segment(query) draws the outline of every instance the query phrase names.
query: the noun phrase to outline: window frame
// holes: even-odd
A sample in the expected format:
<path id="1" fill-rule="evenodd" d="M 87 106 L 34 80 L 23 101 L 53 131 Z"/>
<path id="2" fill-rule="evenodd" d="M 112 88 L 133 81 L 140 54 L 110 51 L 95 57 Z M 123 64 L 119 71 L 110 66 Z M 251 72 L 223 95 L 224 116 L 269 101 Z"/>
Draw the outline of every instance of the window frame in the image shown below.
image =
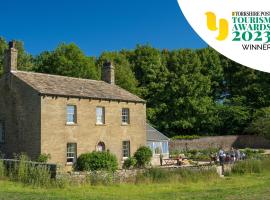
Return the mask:
<path id="1" fill-rule="evenodd" d="M 130 140 L 124 140 L 126 141 L 122 141 L 122 155 L 123 159 L 129 158 L 131 154 L 130 144 Z M 125 155 L 126 152 L 124 151 L 127 151 L 127 155 Z M 126 143 L 128 144 L 125 144 Z"/>
<path id="2" fill-rule="evenodd" d="M 101 106 L 97 106 L 96 109 L 96 125 L 105 125 L 106 121 L 105 120 L 105 107 Z M 100 119 L 99 118 L 100 116 L 98 114 L 98 109 L 101 109 L 102 113 L 101 111 L 102 115 L 101 116 L 101 121 L 99 121 Z"/>
<path id="3" fill-rule="evenodd" d="M 75 124 L 77 124 L 77 107 L 76 105 L 68 104 L 66 107 L 66 124 L 70 125 Z M 74 112 L 73 113 L 69 113 L 69 109 L 67 108 L 72 107 L 74 108 Z M 72 115 L 73 119 L 73 121 L 69 121 L 69 115 Z"/>
<path id="4" fill-rule="evenodd" d="M 74 164 L 76 162 L 77 158 L 77 143 L 67 143 L 66 156 L 66 163 L 69 164 Z M 69 145 L 73 145 L 75 146 L 71 148 L 74 148 L 74 151 L 70 151 L 69 146 Z M 72 162 L 71 162 L 67 159 L 72 159 Z M 70 154 L 75 154 L 72 156 L 70 156 Z"/>
<path id="5" fill-rule="evenodd" d="M 130 109 L 128 108 L 122 108 L 121 117 L 121 122 L 123 125 L 127 125 L 130 124 Z M 128 112 L 125 112 L 126 111 Z"/>
<path id="6" fill-rule="evenodd" d="M 0 129 L 1 133 L 0 138 L 0 144 L 5 144 L 6 136 L 5 132 L 6 134 L 5 129 L 5 122 L 1 120 L 0 121 L 0 127 L 3 129 Z"/>
<path id="7" fill-rule="evenodd" d="M 162 154 L 169 154 L 169 146 L 168 141 L 162 141 Z"/>
<path id="8" fill-rule="evenodd" d="M 147 141 L 147 145 L 152 151 L 154 156 L 155 155 L 160 155 L 160 154 L 164 155 L 169 154 L 169 148 L 168 141 L 149 141 L 148 143 Z M 160 152 L 159 153 L 155 150 L 158 150 L 158 148 Z M 167 148 L 164 148 L 165 147 Z"/>
<path id="9" fill-rule="evenodd" d="M 96 147 L 96 151 L 101 152 L 105 152 L 106 150 L 106 146 L 104 142 L 100 141 L 100 143 L 99 141 Z"/>

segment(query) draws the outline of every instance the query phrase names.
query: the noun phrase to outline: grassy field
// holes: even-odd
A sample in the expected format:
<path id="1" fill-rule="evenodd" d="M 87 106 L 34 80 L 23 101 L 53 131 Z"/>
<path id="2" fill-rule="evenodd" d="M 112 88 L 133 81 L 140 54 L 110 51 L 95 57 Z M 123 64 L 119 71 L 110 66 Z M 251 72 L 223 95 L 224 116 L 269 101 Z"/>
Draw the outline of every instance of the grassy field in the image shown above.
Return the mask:
<path id="1" fill-rule="evenodd" d="M 188 199 L 199 200 L 203 199 L 212 200 L 220 200 L 224 199 L 233 200 L 270 200 L 270 173 L 262 173 L 264 174 L 254 175 L 234 176 L 213 181 L 204 180 L 204 182 L 190 183 L 159 184 L 127 185 L 103 186 L 91 186 L 71 187 L 63 189 L 46 189 L 34 188 L 17 183 L 6 181 L 0 181 L 0 200 L 31 200 L 35 199 L 42 200 L 40 199 L 63 200 L 90 200 L 94 199 L 101 200 L 119 200 L 132 199 L 136 200 L 153 199 Z"/>

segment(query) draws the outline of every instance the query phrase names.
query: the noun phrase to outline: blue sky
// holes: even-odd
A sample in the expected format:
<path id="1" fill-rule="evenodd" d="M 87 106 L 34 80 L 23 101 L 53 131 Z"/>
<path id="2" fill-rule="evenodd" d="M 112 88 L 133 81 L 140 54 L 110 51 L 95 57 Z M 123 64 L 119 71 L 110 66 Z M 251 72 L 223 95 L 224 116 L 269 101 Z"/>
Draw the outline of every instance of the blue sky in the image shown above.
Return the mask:
<path id="1" fill-rule="evenodd" d="M 197 48 L 206 47 L 206 45 L 192 29 L 188 24 L 181 12 L 176 0 L 11 0 L 0 0 L 1 6 L 0 16 L 1 22 L 0 36 L 4 36 L 7 40 L 16 39 L 24 41 L 26 50 L 30 53 L 35 55 L 45 50 L 53 50 L 59 43 L 63 42 L 67 43 L 74 42 L 88 55 L 97 56 L 104 51 L 111 51 L 123 49 L 132 49 L 138 44 L 150 44 L 157 48 L 175 49 L 180 48 Z"/>

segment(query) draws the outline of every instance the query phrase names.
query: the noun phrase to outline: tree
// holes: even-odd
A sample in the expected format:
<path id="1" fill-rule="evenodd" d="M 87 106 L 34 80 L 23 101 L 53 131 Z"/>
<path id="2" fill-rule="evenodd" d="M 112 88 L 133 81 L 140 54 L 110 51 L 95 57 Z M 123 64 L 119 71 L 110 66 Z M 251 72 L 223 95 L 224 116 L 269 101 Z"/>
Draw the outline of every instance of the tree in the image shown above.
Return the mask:
<path id="1" fill-rule="evenodd" d="M 270 107 L 265 107 L 267 108 L 262 108 L 256 111 L 254 115 L 254 118 L 251 124 L 247 127 L 245 131 L 250 134 L 255 134 L 264 136 L 268 138 L 270 138 Z"/>
<path id="2" fill-rule="evenodd" d="M 222 59 L 225 60 L 224 70 L 226 83 L 230 97 L 231 98 L 237 97 L 241 97 L 245 98 L 245 105 L 253 109 L 253 111 L 257 109 L 270 106 L 270 92 L 269 88 L 270 82 L 270 78 L 269 74 L 248 68 L 227 59 L 223 57 Z"/>
<path id="3" fill-rule="evenodd" d="M 32 55 L 27 53 L 24 48 L 24 43 L 21 41 L 16 41 L 15 47 L 17 48 L 18 52 L 18 69 L 24 71 L 32 71 L 33 65 L 33 57 Z"/>
<path id="4" fill-rule="evenodd" d="M 3 72 L 4 62 L 4 54 L 5 50 L 9 47 L 8 46 L 4 38 L 0 37 L 0 76 Z"/>
<path id="5" fill-rule="evenodd" d="M 200 59 L 202 68 L 202 73 L 205 75 L 209 76 L 211 80 L 211 84 L 212 96 L 214 100 L 219 99 L 222 94 L 224 90 L 223 85 L 224 79 L 223 68 L 221 64 L 220 55 L 220 54 L 210 47 L 208 47 L 203 49 L 197 50 L 197 53 Z"/>
<path id="6" fill-rule="evenodd" d="M 16 42 L 15 47 L 17 48 L 18 52 L 18 64 L 17 68 L 20 70 L 27 71 L 31 71 L 33 66 L 33 59 L 32 55 L 29 54 L 25 51 L 23 42 L 21 41 L 14 41 Z M 1 37 L 0 38 L 0 76 L 3 72 L 4 62 L 4 57 L 5 51 L 8 47 L 8 45 L 5 39 Z"/>
<path id="7" fill-rule="evenodd" d="M 147 101 L 147 117 L 153 124 L 158 124 L 158 117 L 163 110 L 165 105 L 165 101 L 166 97 L 164 93 L 167 82 L 167 78 L 169 73 L 166 66 L 166 60 L 162 53 L 159 50 L 147 45 L 140 46 L 139 44 L 134 51 L 128 52 L 126 50 L 125 54 L 128 58 L 137 79 L 139 83 L 138 85 L 139 95 Z"/>
<path id="8" fill-rule="evenodd" d="M 178 134 L 184 133 L 185 134 L 197 133 L 201 131 L 201 119 L 207 119 L 207 113 L 209 108 L 213 105 L 213 101 L 210 96 L 211 90 L 211 82 L 210 78 L 202 73 L 202 68 L 200 60 L 198 56 L 194 51 L 190 50 L 178 50 L 176 51 L 172 51 L 168 60 L 168 67 L 170 74 L 167 82 L 165 91 L 167 91 L 163 94 L 167 97 L 163 112 L 158 118 L 159 124 L 161 124 L 163 128 L 169 130 L 173 134 L 177 133 Z"/>
<path id="9" fill-rule="evenodd" d="M 167 69 L 163 62 L 161 54 L 159 50 L 151 47 L 152 46 L 146 45 L 142 46 L 138 45 L 135 50 L 131 53 L 129 57 L 129 61 L 132 65 L 132 68 L 135 73 L 136 79 L 138 80 L 141 93 L 141 96 L 147 99 L 151 98 L 158 92 L 164 88 L 164 82 L 166 81 L 166 77 Z M 151 100 L 149 103 L 151 104 Z"/>
<path id="10" fill-rule="evenodd" d="M 231 134 L 229 135 L 238 134 L 242 134 L 244 129 L 247 125 L 250 120 L 250 113 L 247 107 L 240 104 L 236 104 L 235 101 L 233 104 L 231 103 L 226 104 L 218 105 L 217 110 L 218 118 L 220 123 L 216 124 L 216 128 L 215 133 L 221 135 L 226 135 Z"/>
<path id="11" fill-rule="evenodd" d="M 101 72 L 104 62 L 110 61 L 114 63 L 113 64 L 115 68 L 115 78 L 116 84 L 125 89 L 133 93 L 136 93 L 137 91 L 137 85 L 138 83 L 132 70 L 129 62 L 125 56 L 125 55 L 122 54 L 117 52 L 103 52 L 99 58 L 98 57 L 97 64 L 98 68 L 101 75 Z"/>
<path id="12" fill-rule="evenodd" d="M 98 73 L 97 69 L 95 65 L 95 58 L 91 57 L 87 57 L 75 44 L 71 43 L 72 44 L 60 44 L 55 50 L 50 52 L 46 51 L 41 54 L 35 58 L 35 67 L 32 69 L 37 72 L 53 74 L 68 76 L 75 77 L 93 79 L 98 79 Z"/>

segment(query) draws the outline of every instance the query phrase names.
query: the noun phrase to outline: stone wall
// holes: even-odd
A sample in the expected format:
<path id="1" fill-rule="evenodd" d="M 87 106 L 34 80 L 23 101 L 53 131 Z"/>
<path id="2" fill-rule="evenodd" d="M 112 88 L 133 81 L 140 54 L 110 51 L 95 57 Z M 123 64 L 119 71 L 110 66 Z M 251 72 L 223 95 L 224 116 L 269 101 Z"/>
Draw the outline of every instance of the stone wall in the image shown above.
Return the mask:
<path id="1" fill-rule="evenodd" d="M 67 169 L 71 166 L 66 166 L 66 161 L 67 143 L 77 143 L 77 155 L 87 152 L 95 151 L 99 142 L 104 142 L 107 150 L 116 155 L 120 166 L 123 164 L 122 147 L 122 141 L 130 141 L 130 152 L 132 156 L 139 146 L 146 145 L 146 108 L 145 104 L 139 103 L 132 103 L 113 101 L 94 100 L 73 98 L 53 97 L 47 96 L 41 98 L 41 152 L 52 155 L 51 156 L 50 162 L 59 164 L 66 167 Z M 77 110 L 77 124 L 66 124 L 66 105 L 75 105 Z M 96 106 L 101 106 L 105 108 L 105 124 L 100 125 L 96 123 Z M 122 108 L 130 108 L 130 124 L 121 124 L 121 116 Z"/>
<path id="2" fill-rule="evenodd" d="M 198 139 L 188 140 L 170 140 L 169 145 L 170 151 L 175 150 L 196 149 L 218 148 L 222 147 L 226 150 L 230 149 L 231 147 L 238 148 L 257 148 L 257 149 L 261 148 L 270 149 L 270 140 L 265 139 L 265 138 L 260 136 L 244 135 L 240 135 L 238 136 L 221 136 L 203 137 Z"/>
<path id="3" fill-rule="evenodd" d="M 0 78 L 0 121 L 5 123 L 5 142 L 0 144 L 0 152 L 4 153 L 6 158 L 12 158 L 14 153 L 25 153 L 33 159 L 42 153 L 50 154 L 51 158 L 48 162 L 59 164 L 67 168 L 73 169 L 71 165 L 67 166 L 67 143 L 77 143 L 77 155 L 87 152 L 91 152 L 95 150 L 99 142 L 104 142 L 107 150 L 116 155 L 120 166 L 123 164 L 122 147 L 122 141 L 130 141 L 130 152 L 132 156 L 139 146 L 146 146 L 146 105 L 142 103 L 137 103 L 114 101 L 107 101 L 73 98 L 69 98 L 46 96 L 41 96 L 38 92 L 15 76 L 9 73 L 4 75 Z M 67 105 L 76 105 L 77 113 L 77 123 L 72 125 L 66 123 L 66 110 Z M 105 107 L 105 125 L 100 125 L 96 124 L 96 106 Z M 122 108 L 130 108 L 130 124 L 122 124 L 121 121 Z"/>
<path id="4" fill-rule="evenodd" d="M 146 172 L 146 169 L 137 169 L 125 170 L 121 169 L 123 170 L 117 170 L 115 173 L 103 171 L 82 172 L 71 172 L 67 173 L 65 172 L 61 172 L 57 174 L 56 178 L 64 178 L 74 183 L 89 183 L 93 184 L 93 182 L 98 182 L 96 181 L 103 182 L 106 186 L 106 184 L 117 183 L 128 183 L 126 182 L 134 183 L 136 182 L 136 178 L 137 174 Z"/>
<path id="5" fill-rule="evenodd" d="M 6 158 L 12 158 L 14 153 L 20 153 L 24 152 L 34 160 L 40 153 L 40 97 L 38 93 L 32 88 L 20 80 L 12 74 L 6 74 L 1 77 L 0 82 L 0 121 L 4 122 L 5 128 L 5 142 L 0 145 L 0 151 L 4 154 Z"/>

